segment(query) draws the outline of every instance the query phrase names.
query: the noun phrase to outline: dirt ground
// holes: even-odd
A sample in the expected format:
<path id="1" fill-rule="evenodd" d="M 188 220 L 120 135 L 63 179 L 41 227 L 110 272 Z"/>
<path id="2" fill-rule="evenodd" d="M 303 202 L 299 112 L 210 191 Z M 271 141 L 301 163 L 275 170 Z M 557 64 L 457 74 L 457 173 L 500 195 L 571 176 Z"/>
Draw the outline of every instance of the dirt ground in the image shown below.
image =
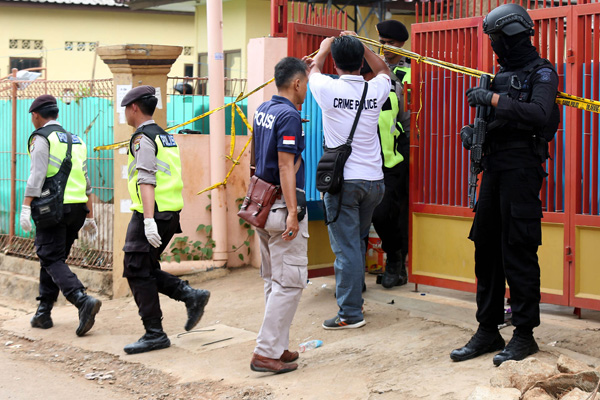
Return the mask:
<path id="1" fill-rule="evenodd" d="M 413 284 L 387 291 L 376 284 L 374 276 L 367 276 L 368 289 L 365 294 L 366 326 L 358 330 L 327 331 L 321 328 L 322 321 L 335 315 L 337 308 L 333 294 L 334 277 L 315 278 L 305 290 L 291 330 L 291 349 L 305 340 L 322 339 L 324 346 L 301 354 L 298 371 L 281 375 L 260 374 L 250 370 L 249 363 L 263 315 L 262 281 L 254 269 L 234 270 L 224 278 L 193 284 L 211 291 L 212 295 L 204 317 L 194 332 L 182 335 L 185 313 L 184 304 L 162 297 L 164 325 L 173 345 L 168 349 L 137 355 L 126 355 L 122 350 L 124 345 L 138 339 L 144 333 L 132 298 L 104 301 L 95 326 L 86 336 L 79 338 L 74 334 L 77 321 L 76 309 L 69 305 L 53 309 L 54 328 L 48 330 L 32 329 L 28 324 L 36 305 L 0 297 L 0 399 L 25 400 L 41 398 L 48 399 L 124 400 L 149 399 L 466 399 L 477 385 L 488 385 L 496 370 L 492 363 L 492 354 L 462 363 L 452 363 L 448 355 L 451 350 L 464 344 L 475 330 L 473 294 L 422 286 L 415 293 Z M 553 364 L 561 353 L 595 366 L 600 365 L 600 348 L 597 344 L 600 327 L 600 313 L 584 310 L 582 319 L 577 319 L 570 308 L 543 305 L 542 325 L 534 332 L 541 349 L 536 358 Z M 501 330 L 506 340 L 510 339 L 512 329 L 508 327 Z"/>

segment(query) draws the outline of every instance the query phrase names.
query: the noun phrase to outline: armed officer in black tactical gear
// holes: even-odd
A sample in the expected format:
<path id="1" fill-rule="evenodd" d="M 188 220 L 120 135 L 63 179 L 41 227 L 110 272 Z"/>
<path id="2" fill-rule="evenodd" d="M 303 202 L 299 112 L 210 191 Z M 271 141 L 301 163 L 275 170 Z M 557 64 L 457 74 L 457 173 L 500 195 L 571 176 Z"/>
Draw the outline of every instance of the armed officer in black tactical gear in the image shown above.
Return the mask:
<path id="1" fill-rule="evenodd" d="M 533 336 L 533 329 L 540 324 L 540 269 L 536 250 L 541 243 L 542 206 L 539 194 L 544 179 L 547 175 L 541 165 L 549 155 L 547 141 L 552 139 L 558 126 L 558 108 L 555 103 L 559 78 L 550 62 L 541 58 L 530 40 L 534 24 L 525 9 L 515 4 L 505 4 L 491 11 L 483 21 L 483 30 L 488 35 L 501 67 L 489 90 L 477 87 L 469 89 L 466 93 L 470 106 L 493 106 L 488 121 L 482 162 L 483 173 L 475 217 L 469 237 L 475 243 L 475 271 L 477 279 L 477 312 L 478 330 L 465 346 L 451 352 L 450 357 L 455 361 L 464 361 L 489 352 L 500 351 L 492 360 L 496 366 L 508 360 L 521 360 L 539 350 Z M 515 329 L 512 338 L 506 347 L 497 327 L 504 322 L 505 278 L 510 288 L 512 320 Z M 460 134 L 468 138 L 472 128 L 467 125 Z"/>

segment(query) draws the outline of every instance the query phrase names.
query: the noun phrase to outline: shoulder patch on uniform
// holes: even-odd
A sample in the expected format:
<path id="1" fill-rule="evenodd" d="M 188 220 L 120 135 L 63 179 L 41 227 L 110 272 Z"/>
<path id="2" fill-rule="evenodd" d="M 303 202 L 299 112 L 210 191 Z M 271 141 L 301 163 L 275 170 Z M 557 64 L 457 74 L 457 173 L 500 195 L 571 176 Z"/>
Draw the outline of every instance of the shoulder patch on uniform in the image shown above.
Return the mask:
<path id="1" fill-rule="evenodd" d="M 140 144 L 142 136 L 141 134 L 135 137 L 133 141 L 133 149 L 134 153 L 137 153 L 140 147 Z"/>
<path id="2" fill-rule="evenodd" d="M 30 141 L 29 146 L 29 152 L 32 153 L 34 151 L 36 138 L 37 138 L 37 135 L 34 135 Z"/>
<path id="3" fill-rule="evenodd" d="M 68 138 L 66 133 L 62 132 L 56 132 L 57 135 L 60 142 L 64 143 L 68 143 Z M 77 135 L 73 134 L 71 134 L 72 138 L 72 144 L 81 144 L 81 140 L 80 139 Z"/>
<path id="4" fill-rule="evenodd" d="M 177 147 L 177 145 L 173 136 L 174 135 L 166 134 L 160 134 L 159 136 L 163 147 Z"/>
<path id="5" fill-rule="evenodd" d="M 553 72 L 551 68 L 542 68 L 536 72 L 540 75 L 540 81 L 543 82 L 550 82 L 552 73 Z"/>

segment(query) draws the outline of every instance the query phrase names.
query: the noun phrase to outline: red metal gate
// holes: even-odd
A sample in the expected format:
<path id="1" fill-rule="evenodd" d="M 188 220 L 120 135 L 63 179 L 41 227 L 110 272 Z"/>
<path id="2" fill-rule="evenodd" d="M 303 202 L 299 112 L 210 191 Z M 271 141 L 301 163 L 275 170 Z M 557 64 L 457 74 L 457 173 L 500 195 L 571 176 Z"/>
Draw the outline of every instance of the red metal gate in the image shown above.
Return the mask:
<path id="1" fill-rule="evenodd" d="M 464 93 L 467 88 L 478 84 L 474 78 L 422 64 L 414 63 L 412 93 L 413 129 L 411 133 L 411 282 L 474 291 L 473 256 L 462 242 L 459 249 L 446 248 L 439 251 L 440 261 L 459 264 L 454 270 L 437 268 L 422 253 L 436 251 L 422 246 L 432 246 L 432 241 L 423 238 L 428 232 L 421 221 L 434 216 L 445 223 L 449 234 L 460 234 L 465 241 L 473 212 L 467 206 L 469 155 L 462 147 L 459 131 L 462 126 L 473 121 L 474 112 L 466 103 Z M 544 244 L 540 249 L 540 262 L 542 269 L 542 302 L 600 309 L 600 291 L 587 282 L 597 281 L 598 274 L 589 265 L 597 252 L 587 244 L 600 238 L 600 226 L 598 114 L 563 106 L 561 127 L 551 145 L 552 158 L 545 163 L 549 175 L 541 194 L 544 210 Z M 598 71 L 600 3 L 544 8 L 529 11 L 535 23 L 534 43 L 541 55 L 555 64 L 559 77 L 559 90 L 579 96 L 598 99 L 599 75 Z M 441 21 L 443 9 L 434 9 L 422 14 L 421 20 L 434 20 L 412 25 L 412 50 L 420 54 L 493 73 L 497 69 L 489 41 L 481 28 L 483 16 Z M 490 8 L 490 3 L 480 2 L 479 11 Z M 446 16 L 456 16 L 456 11 L 446 9 Z M 475 6 L 471 15 L 477 15 Z"/>
<path id="2" fill-rule="evenodd" d="M 338 36 L 342 30 L 347 29 L 347 16 L 345 12 L 339 11 L 332 11 L 322 6 L 318 8 L 313 7 L 309 4 L 305 3 L 299 3 L 295 4 L 292 2 L 291 22 L 289 22 L 287 27 L 288 43 L 288 56 L 300 58 L 310 54 L 319 49 L 321 41 L 327 37 Z M 334 74 L 336 73 L 330 56 L 327 58 L 322 73 Z"/>
<path id="3" fill-rule="evenodd" d="M 566 176 L 572 177 L 568 181 L 567 208 L 570 218 L 566 257 L 566 261 L 570 263 L 569 276 L 569 304 L 576 307 L 600 309 L 600 295 L 598 287 L 597 249 L 600 237 L 600 233 L 599 151 L 599 114 L 571 108 L 567 111 L 570 124 L 567 137 L 570 149 Z M 567 62 L 571 69 L 569 93 L 588 98 L 599 99 L 600 75 L 600 3 L 573 6 L 568 21 L 568 30 L 569 42 Z"/>

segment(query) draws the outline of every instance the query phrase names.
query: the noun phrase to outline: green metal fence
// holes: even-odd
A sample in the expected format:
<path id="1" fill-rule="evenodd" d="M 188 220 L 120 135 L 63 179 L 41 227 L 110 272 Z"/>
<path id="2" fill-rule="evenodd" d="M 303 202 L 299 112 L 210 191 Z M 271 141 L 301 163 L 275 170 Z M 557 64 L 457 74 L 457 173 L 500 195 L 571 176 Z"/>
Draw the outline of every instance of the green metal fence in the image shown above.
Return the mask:
<path id="1" fill-rule="evenodd" d="M 44 80 L 31 82 L 0 81 L 0 248 L 7 253 L 31 259 L 36 258 L 33 240 L 35 232 L 23 232 L 18 223 L 30 166 L 27 150 L 28 139 L 34 129 L 28 109 L 35 98 L 43 94 L 51 94 L 57 98 L 59 110 L 58 120 L 65 129 L 80 136 L 87 145 L 88 153 L 88 172 L 93 188 L 92 197 L 95 217 L 99 230 L 98 238 L 92 242 L 87 236 L 80 233 L 80 237 L 75 243 L 67 262 L 72 265 L 101 269 L 112 269 L 113 257 L 114 173 L 113 150 L 93 151 L 94 147 L 113 143 L 113 82 L 109 79 L 90 81 L 48 81 Z M 174 90 L 177 83 L 189 82 L 190 78 L 169 78 L 169 92 L 167 98 L 167 125 L 171 126 L 184 122 L 209 110 L 209 100 L 204 91 L 208 83 L 206 78 L 191 78 L 195 87 L 191 95 Z M 234 95 L 245 90 L 245 80 L 228 80 L 226 103 L 235 101 Z M 12 187 L 11 171 L 12 161 L 13 125 L 16 147 L 14 210 L 11 205 Z M 206 134 L 210 133 L 209 118 L 205 118 L 183 128 Z M 247 127 L 236 114 L 235 121 L 235 134 L 247 136 Z M 230 109 L 226 109 L 226 132 L 230 135 L 232 122 Z M 14 235 L 10 235 L 10 219 L 14 219 Z M 237 103 L 247 113 L 247 101 Z M 11 90 L 14 85 L 20 86 L 14 98 Z M 16 103 L 16 112 L 13 117 L 12 105 Z"/>
<path id="2" fill-rule="evenodd" d="M 94 81 L 43 81 L 29 82 L 26 88 L 17 90 L 17 98 L 13 98 L 11 89 L 0 92 L 0 179 L 0 245 L 8 253 L 28 258 L 36 258 L 33 243 L 34 232 L 29 233 L 22 231 L 18 222 L 31 162 L 27 153 L 27 144 L 29 136 L 34 129 L 28 109 L 35 98 L 43 94 L 52 94 L 57 98 L 59 113 L 58 120 L 65 129 L 80 136 L 88 147 L 88 172 L 93 189 L 94 214 L 99 228 L 98 237 L 92 242 L 89 237 L 80 234 L 67 261 L 69 264 L 101 269 L 112 269 L 113 215 L 113 151 L 94 152 L 92 147 L 113 142 L 113 90 L 112 80 L 96 80 Z M 11 182 L 13 127 L 15 127 L 16 158 L 15 205 L 14 212 L 11 206 L 12 182 Z M 14 236 L 10 237 L 11 213 L 14 213 Z M 16 116 L 12 111 L 13 103 L 16 103 Z"/>
<path id="3" fill-rule="evenodd" d="M 167 126 L 174 126 L 205 113 L 210 110 L 209 105 L 209 97 L 207 94 L 208 78 L 187 78 L 174 77 L 168 78 L 167 115 Z M 246 79 L 225 79 L 225 104 L 233 102 L 238 94 L 245 91 L 246 85 Z M 179 129 L 176 133 L 193 133 L 210 134 L 210 129 L 209 118 L 206 117 Z M 236 135 L 247 135 L 247 127 L 236 113 L 235 118 L 235 131 Z M 231 108 L 220 111 L 225 113 L 226 124 L 225 131 L 228 136 L 231 132 Z M 245 115 L 247 112 L 247 98 L 238 103 Z"/>

